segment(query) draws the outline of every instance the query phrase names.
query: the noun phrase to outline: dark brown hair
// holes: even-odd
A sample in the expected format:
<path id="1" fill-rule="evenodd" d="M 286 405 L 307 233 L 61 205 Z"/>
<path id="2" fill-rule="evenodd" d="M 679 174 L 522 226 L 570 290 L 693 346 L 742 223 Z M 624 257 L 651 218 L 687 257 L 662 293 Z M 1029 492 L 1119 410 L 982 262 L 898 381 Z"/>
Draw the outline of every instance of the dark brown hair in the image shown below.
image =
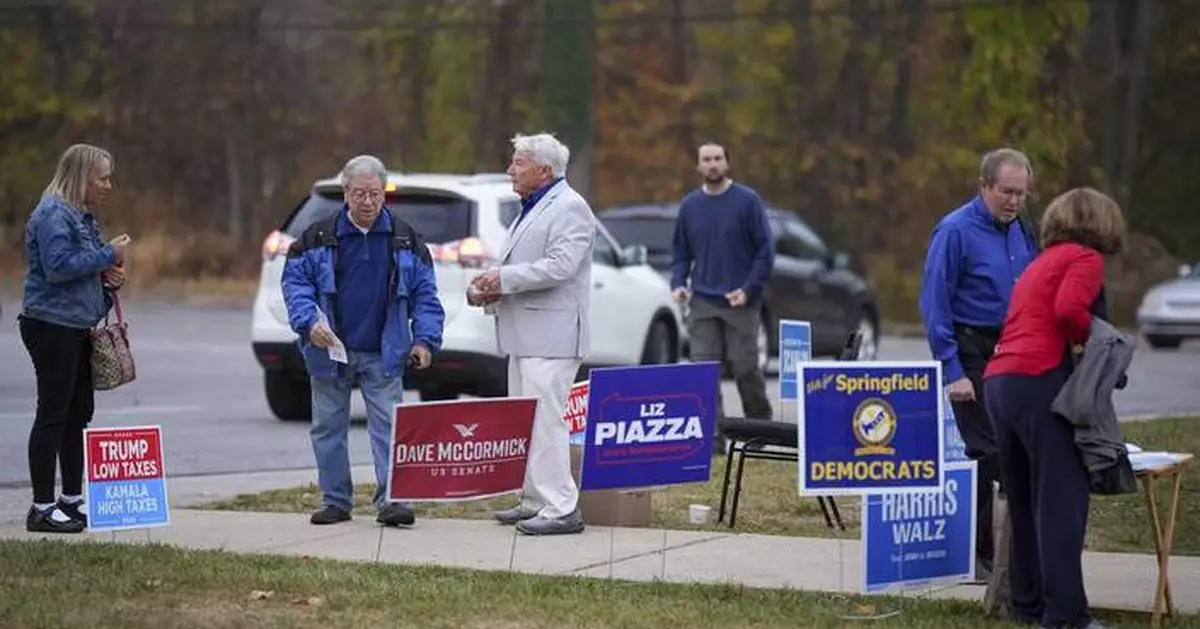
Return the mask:
<path id="1" fill-rule="evenodd" d="M 1088 187 L 1080 187 L 1061 194 L 1052 201 L 1041 218 L 1040 239 L 1043 248 L 1066 242 L 1073 242 L 1092 248 L 1106 256 L 1124 251 L 1126 244 L 1126 224 L 1120 207 L 1112 198 L 1096 190 Z"/>

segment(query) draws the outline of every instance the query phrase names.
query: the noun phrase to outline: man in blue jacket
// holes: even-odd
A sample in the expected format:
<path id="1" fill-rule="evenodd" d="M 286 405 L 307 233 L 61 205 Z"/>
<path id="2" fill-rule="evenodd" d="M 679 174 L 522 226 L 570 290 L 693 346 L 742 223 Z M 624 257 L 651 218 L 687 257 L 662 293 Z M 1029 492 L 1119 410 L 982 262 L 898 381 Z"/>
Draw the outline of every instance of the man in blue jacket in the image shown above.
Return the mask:
<path id="1" fill-rule="evenodd" d="M 310 517 L 313 524 L 331 524 L 349 520 L 354 498 L 347 444 L 351 388 L 358 383 L 368 412 L 368 429 L 377 483 L 374 502 L 379 511 L 377 521 L 388 526 L 410 526 L 416 519 L 409 505 L 388 502 L 385 496 L 394 405 L 401 402 L 403 394 L 402 376 L 407 363 L 418 369 L 427 368 L 441 343 L 445 312 L 438 299 L 435 275 L 429 251 L 412 228 L 383 205 L 387 174 L 381 160 L 363 154 L 348 161 L 341 174 L 346 203 L 338 214 L 311 226 L 290 248 L 281 283 L 289 315 L 289 326 L 297 333 L 311 381 L 313 422 L 311 436 L 324 506 Z"/>

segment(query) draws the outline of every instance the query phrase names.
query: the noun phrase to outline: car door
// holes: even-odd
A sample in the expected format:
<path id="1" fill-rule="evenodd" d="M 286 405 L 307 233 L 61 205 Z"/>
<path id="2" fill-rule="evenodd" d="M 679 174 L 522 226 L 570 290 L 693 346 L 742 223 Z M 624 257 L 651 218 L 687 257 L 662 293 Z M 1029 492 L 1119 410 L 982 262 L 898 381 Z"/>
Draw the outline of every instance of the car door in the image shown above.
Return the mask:
<path id="1" fill-rule="evenodd" d="M 641 319 L 637 310 L 641 301 L 637 298 L 638 284 L 624 280 L 617 246 L 603 230 L 597 229 L 595 233 L 595 245 L 593 250 L 592 289 L 590 304 L 591 354 L 587 362 L 594 365 L 614 365 L 637 364 L 640 360 L 645 331 L 633 325 Z"/>
<path id="2" fill-rule="evenodd" d="M 790 229 L 787 220 L 775 219 L 771 225 L 774 237 L 775 263 L 770 282 L 768 302 L 773 320 L 786 319 L 807 321 L 812 324 L 814 336 L 819 334 L 824 322 L 821 312 L 821 289 L 818 276 L 821 265 L 809 259 L 803 241 L 798 238 L 794 229 Z M 772 337 L 777 333 L 773 330 Z"/>
<path id="3" fill-rule="evenodd" d="M 809 290 L 815 297 L 810 306 L 814 313 L 814 344 L 820 347 L 841 347 L 849 331 L 849 326 L 857 322 L 846 313 L 851 301 L 849 286 L 840 272 L 830 267 L 829 250 L 821 238 L 801 219 L 793 216 L 784 219 L 784 231 L 792 240 L 797 256 L 805 261 L 813 286 Z"/>

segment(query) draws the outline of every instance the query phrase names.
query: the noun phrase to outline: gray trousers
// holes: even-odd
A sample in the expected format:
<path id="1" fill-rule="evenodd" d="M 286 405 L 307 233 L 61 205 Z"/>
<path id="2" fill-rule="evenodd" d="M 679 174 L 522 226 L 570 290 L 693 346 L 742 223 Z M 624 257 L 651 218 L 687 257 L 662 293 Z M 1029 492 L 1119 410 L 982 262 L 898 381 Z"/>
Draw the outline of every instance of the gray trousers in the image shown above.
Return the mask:
<path id="1" fill-rule="evenodd" d="M 773 410 L 767 394 L 764 376 L 758 363 L 757 336 L 761 324 L 760 309 L 756 307 L 735 308 L 722 306 L 700 297 L 693 297 L 689 303 L 688 325 L 692 360 L 696 362 L 707 361 L 719 362 L 729 367 L 736 384 L 742 403 L 744 418 L 773 420 Z M 722 399 L 719 393 L 718 399 L 720 416 L 724 416 Z"/>

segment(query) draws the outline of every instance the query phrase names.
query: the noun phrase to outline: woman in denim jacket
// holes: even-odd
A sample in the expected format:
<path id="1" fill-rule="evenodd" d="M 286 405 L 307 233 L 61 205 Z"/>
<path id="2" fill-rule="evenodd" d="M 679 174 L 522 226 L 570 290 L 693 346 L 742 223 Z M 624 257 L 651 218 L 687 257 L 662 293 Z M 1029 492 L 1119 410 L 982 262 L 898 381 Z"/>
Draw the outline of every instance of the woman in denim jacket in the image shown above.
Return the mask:
<path id="1" fill-rule="evenodd" d="M 27 222 L 26 233 L 27 268 L 19 330 L 33 363 L 37 384 L 37 408 L 27 448 L 34 502 L 27 516 L 27 531 L 76 534 L 86 528 L 86 507 L 82 504 L 83 430 L 92 419 L 94 396 L 91 375 L 91 330 L 107 313 L 112 303 L 107 291 L 119 290 L 124 281 L 123 263 L 129 236 L 124 234 L 106 244 L 92 211 L 103 204 L 112 187 L 113 160 L 108 151 L 81 143 L 70 147 L 60 158 L 57 170 Z M 54 498 L 56 465 L 62 472 L 62 496 Z"/>

